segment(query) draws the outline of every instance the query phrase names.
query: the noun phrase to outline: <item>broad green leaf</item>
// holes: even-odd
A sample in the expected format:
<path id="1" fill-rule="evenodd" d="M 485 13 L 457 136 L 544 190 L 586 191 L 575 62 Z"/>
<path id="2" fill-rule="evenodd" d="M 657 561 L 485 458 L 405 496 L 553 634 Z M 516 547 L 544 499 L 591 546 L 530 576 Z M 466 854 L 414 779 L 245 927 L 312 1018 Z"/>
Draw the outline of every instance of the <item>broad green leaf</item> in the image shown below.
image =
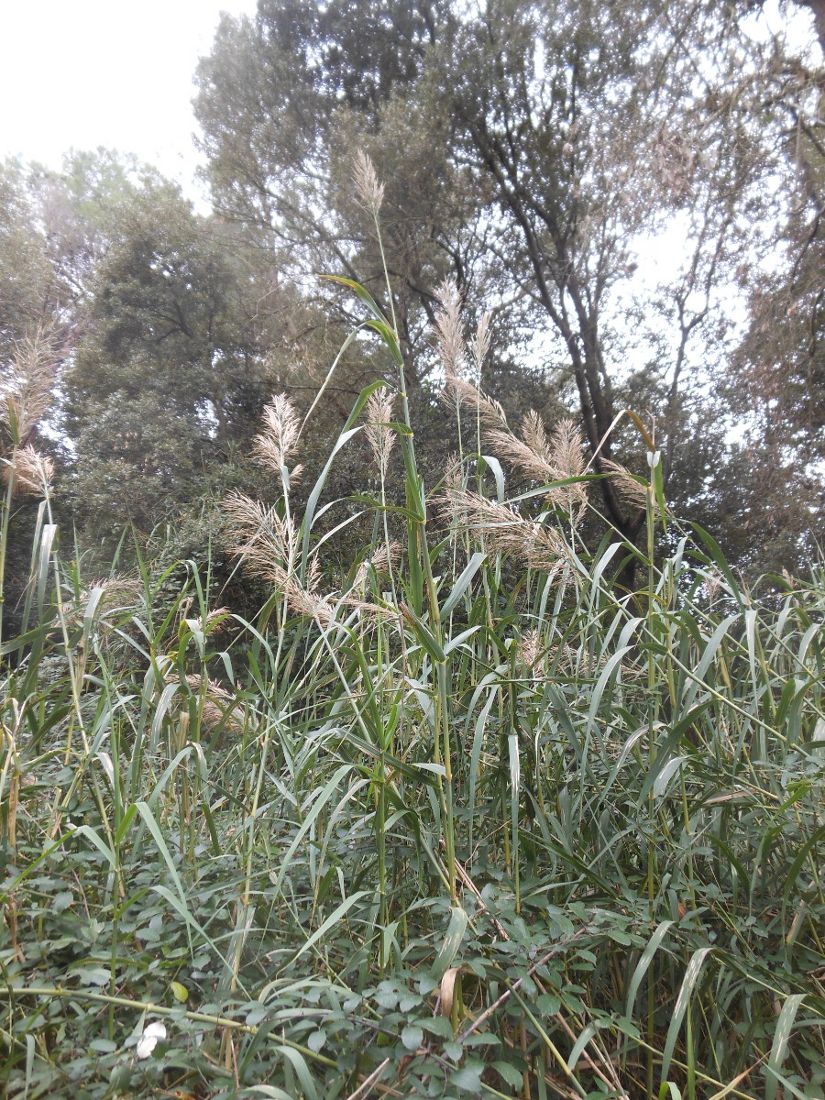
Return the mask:
<path id="1" fill-rule="evenodd" d="M 420 1026 L 412 1025 L 408 1025 L 402 1030 L 401 1037 L 402 1043 L 406 1050 L 413 1052 L 417 1051 L 423 1042 L 423 1030 Z"/>
<path id="2" fill-rule="evenodd" d="M 442 606 L 440 614 L 442 621 L 446 620 L 451 612 L 461 599 L 475 575 L 487 557 L 486 553 L 477 552 L 472 555 L 470 560 L 458 578 L 449 596 Z"/>
<path id="3" fill-rule="evenodd" d="M 777 1020 L 770 1056 L 768 1061 L 765 1090 L 765 1100 L 775 1100 L 777 1092 L 778 1077 L 786 1056 L 790 1037 L 797 1014 L 805 998 L 805 994 L 791 994 L 786 998 Z"/>
<path id="4" fill-rule="evenodd" d="M 628 990 L 625 1009 L 626 1018 L 633 1019 L 635 1003 L 639 988 L 655 954 L 659 948 L 665 936 L 675 922 L 671 920 L 665 920 L 660 923 L 652 934 L 635 967 Z"/>
<path id="5" fill-rule="evenodd" d="M 435 961 L 433 969 L 434 975 L 440 979 L 447 969 L 451 967 L 457 954 L 467 928 L 469 919 L 464 908 L 454 907 L 451 911 L 450 919 L 444 941 Z"/>
<path id="6" fill-rule="evenodd" d="M 665 1083 L 670 1068 L 677 1038 L 693 992 L 698 982 L 704 962 L 708 954 L 713 951 L 713 947 L 705 947 L 697 950 L 690 959 L 674 1008 L 666 1039 L 662 1058 L 661 1073 L 661 1081 Z"/>

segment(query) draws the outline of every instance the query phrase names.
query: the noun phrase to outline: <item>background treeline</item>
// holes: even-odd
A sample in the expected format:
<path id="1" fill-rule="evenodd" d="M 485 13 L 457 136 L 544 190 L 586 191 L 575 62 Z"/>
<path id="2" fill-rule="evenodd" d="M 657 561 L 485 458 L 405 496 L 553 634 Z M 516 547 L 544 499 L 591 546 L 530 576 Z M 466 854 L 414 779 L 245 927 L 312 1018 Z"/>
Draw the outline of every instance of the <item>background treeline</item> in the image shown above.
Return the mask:
<path id="1" fill-rule="evenodd" d="M 812 16 L 809 47 L 793 47 L 767 30 L 754 4 L 492 2 L 474 13 L 448 2 L 260 0 L 256 17 L 222 20 L 211 55 L 199 65 L 196 109 L 215 212 L 197 214 L 175 185 L 148 169 L 104 152 L 71 154 L 60 174 L 10 161 L 0 167 L 0 360 L 8 384 L 33 338 L 53 375 L 55 403 L 35 430 L 57 464 L 56 509 L 83 549 L 108 563 L 126 526 L 170 557 L 198 555 L 221 526 L 218 503 L 233 486 L 266 492 L 247 456 L 263 404 L 273 392 L 286 391 L 299 409 L 308 409 L 355 317 L 322 272 L 358 278 L 397 320 L 422 463 L 436 475 L 449 459 L 432 331 L 436 290 L 445 279 L 458 284 L 470 322 L 490 310 L 493 348 L 480 383 L 516 424 L 527 409 L 538 409 L 548 427 L 573 414 L 598 460 L 638 461 L 631 436 L 607 432 L 624 406 L 655 421 L 669 498 L 677 511 L 705 524 L 744 574 L 802 569 L 817 553 L 814 536 L 822 517 L 825 163 L 821 59 L 822 5 L 785 5 L 781 18 L 799 31 Z M 362 386 L 388 367 L 357 339 L 344 354 L 311 421 L 319 464 Z M 370 216 L 351 185 L 355 151 L 370 155 L 385 189 L 381 213 L 386 255 L 378 251 Z M 632 539 L 642 524 L 608 479 L 601 483 L 603 515 Z M 357 447 L 335 474 L 337 493 L 363 491 Z M 649 241 L 666 229 L 677 253 Z M 395 292 L 390 304 L 383 289 L 385 261 Z"/>

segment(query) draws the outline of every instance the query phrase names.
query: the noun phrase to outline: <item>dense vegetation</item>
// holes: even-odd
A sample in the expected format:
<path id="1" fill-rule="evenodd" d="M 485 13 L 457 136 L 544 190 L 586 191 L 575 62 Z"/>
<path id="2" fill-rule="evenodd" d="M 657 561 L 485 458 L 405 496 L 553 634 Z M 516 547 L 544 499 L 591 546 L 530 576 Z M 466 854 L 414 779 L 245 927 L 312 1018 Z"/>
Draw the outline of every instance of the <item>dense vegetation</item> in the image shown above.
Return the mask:
<path id="1" fill-rule="evenodd" d="M 437 324 L 453 411 L 485 449 L 462 450 L 433 497 L 420 480 L 406 401 L 398 412 L 380 380 L 362 391 L 302 512 L 292 510 L 294 461 L 305 427 L 283 395 L 268 406 L 255 451 L 281 493 L 272 508 L 236 492 L 224 500 L 242 567 L 273 587 L 254 625 L 211 601 L 212 578 L 191 561 L 166 574 L 87 582 L 80 562 L 55 558 L 48 496 L 40 507 L 22 635 L 3 646 L 9 666 L 4 707 L 4 1079 L 12 1095 L 90 1095 L 443 1096 L 820 1096 L 825 1083 L 822 852 L 824 577 L 760 598 L 739 586 L 710 535 L 673 519 L 663 496 L 660 455 L 640 421 L 649 476 L 612 467 L 614 485 L 644 516 L 644 550 L 610 531 L 592 552 L 579 537 L 600 475 L 589 473 L 575 425 L 562 421 L 549 438 L 534 416 L 518 436 L 473 382 L 488 350 L 484 325 L 466 353 L 455 295 L 446 295 Z M 357 504 L 372 515 L 372 537 L 357 567 L 332 582 L 324 563 L 330 535 L 353 519 L 322 498 L 332 464 L 360 432 L 368 437 L 375 469 Z M 47 465 L 22 445 L 12 452 L 8 490 L 47 491 Z M 367 292 L 352 284 L 391 360 L 404 369 L 396 334 Z M 402 509 L 386 503 L 385 478 L 400 449 L 407 491 Z M 512 499 L 502 466 L 490 447 L 541 486 Z M 444 517 L 438 536 L 427 513 Z M 390 540 L 400 521 L 406 543 Z"/>
<path id="2" fill-rule="evenodd" d="M 825 1093 L 824 573 L 815 538 L 822 512 L 823 134 L 820 55 L 747 30 L 753 15 L 735 5 L 491 3 L 476 13 L 441 0 L 370 7 L 358 0 L 260 0 L 256 19 L 225 20 L 199 74 L 198 108 L 216 211 L 199 216 L 168 181 L 105 153 L 74 155 L 60 175 L 10 162 L 0 170 L 0 325 L 3 491 L 0 515 L 0 1079 L 9 1096 L 366 1097 L 821 1098 Z M 679 225 L 685 255 L 645 287 L 633 279 L 645 237 Z"/>

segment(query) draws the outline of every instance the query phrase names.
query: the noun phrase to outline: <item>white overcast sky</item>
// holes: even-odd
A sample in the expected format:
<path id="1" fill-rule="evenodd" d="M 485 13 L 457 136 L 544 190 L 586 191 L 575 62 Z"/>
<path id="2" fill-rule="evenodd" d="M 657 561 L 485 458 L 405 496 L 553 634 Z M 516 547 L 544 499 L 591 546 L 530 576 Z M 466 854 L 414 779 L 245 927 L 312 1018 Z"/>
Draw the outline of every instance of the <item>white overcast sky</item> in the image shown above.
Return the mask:
<path id="1" fill-rule="evenodd" d="M 190 195 L 196 195 L 194 176 L 198 161 L 192 139 L 195 123 L 190 102 L 194 94 L 193 78 L 198 59 L 210 51 L 221 10 L 235 15 L 255 12 L 256 0 L 0 0 L 0 158 L 19 156 L 58 168 L 67 149 L 113 148 L 155 165 L 163 174 L 179 181 Z"/>

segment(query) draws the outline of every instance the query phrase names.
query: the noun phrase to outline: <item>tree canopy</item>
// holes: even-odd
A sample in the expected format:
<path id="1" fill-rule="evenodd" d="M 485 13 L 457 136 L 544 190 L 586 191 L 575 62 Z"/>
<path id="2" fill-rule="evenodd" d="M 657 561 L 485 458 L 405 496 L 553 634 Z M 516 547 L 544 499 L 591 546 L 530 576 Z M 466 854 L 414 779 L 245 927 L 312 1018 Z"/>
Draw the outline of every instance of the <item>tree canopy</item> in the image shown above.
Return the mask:
<path id="1" fill-rule="evenodd" d="M 290 269 L 299 280 L 318 270 L 340 270 L 380 287 L 381 263 L 353 204 L 348 184 L 354 148 L 367 148 L 386 186 L 382 217 L 411 380 L 427 379 L 431 366 L 420 336 L 432 319 L 433 289 L 446 274 L 456 280 L 471 309 L 493 308 L 499 348 L 526 366 L 541 356 L 547 390 L 579 415 L 591 449 L 605 459 L 629 444 L 610 429 L 630 400 L 651 411 L 671 471 L 677 445 L 706 422 L 747 418 L 751 453 L 768 468 L 776 456 L 762 425 L 731 398 L 735 362 L 754 380 L 768 356 L 750 367 L 740 319 L 746 295 L 758 325 L 760 295 L 776 276 L 778 246 L 798 239 L 780 266 L 803 263 L 818 208 L 810 180 L 820 134 L 817 66 L 776 36 L 759 37 L 747 9 L 733 5 L 536 4 L 523 0 L 489 3 L 474 11 L 449 4 L 385 5 L 292 3 L 260 3 L 255 19 L 223 20 L 212 54 L 200 67 L 197 108 L 217 209 L 261 230 L 274 249 L 288 249 Z M 726 473 L 739 468 L 738 449 L 712 431 L 693 445 L 695 464 L 672 481 L 687 503 L 704 496 L 704 510 L 720 514 Z M 794 424 L 783 435 L 784 467 L 789 470 L 812 405 L 820 406 L 811 372 L 784 385 L 782 406 Z M 640 281 L 638 263 L 657 264 L 643 243 L 676 225 L 683 254 Z M 638 521 L 604 481 L 604 507 L 609 518 L 631 536 Z M 709 485 L 704 469 L 717 468 L 719 486 Z M 798 277 L 795 309 L 806 311 Z M 812 298 L 821 291 L 821 278 L 813 277 Z M 801 354 L 805 339 L 789 336 Z"/>

